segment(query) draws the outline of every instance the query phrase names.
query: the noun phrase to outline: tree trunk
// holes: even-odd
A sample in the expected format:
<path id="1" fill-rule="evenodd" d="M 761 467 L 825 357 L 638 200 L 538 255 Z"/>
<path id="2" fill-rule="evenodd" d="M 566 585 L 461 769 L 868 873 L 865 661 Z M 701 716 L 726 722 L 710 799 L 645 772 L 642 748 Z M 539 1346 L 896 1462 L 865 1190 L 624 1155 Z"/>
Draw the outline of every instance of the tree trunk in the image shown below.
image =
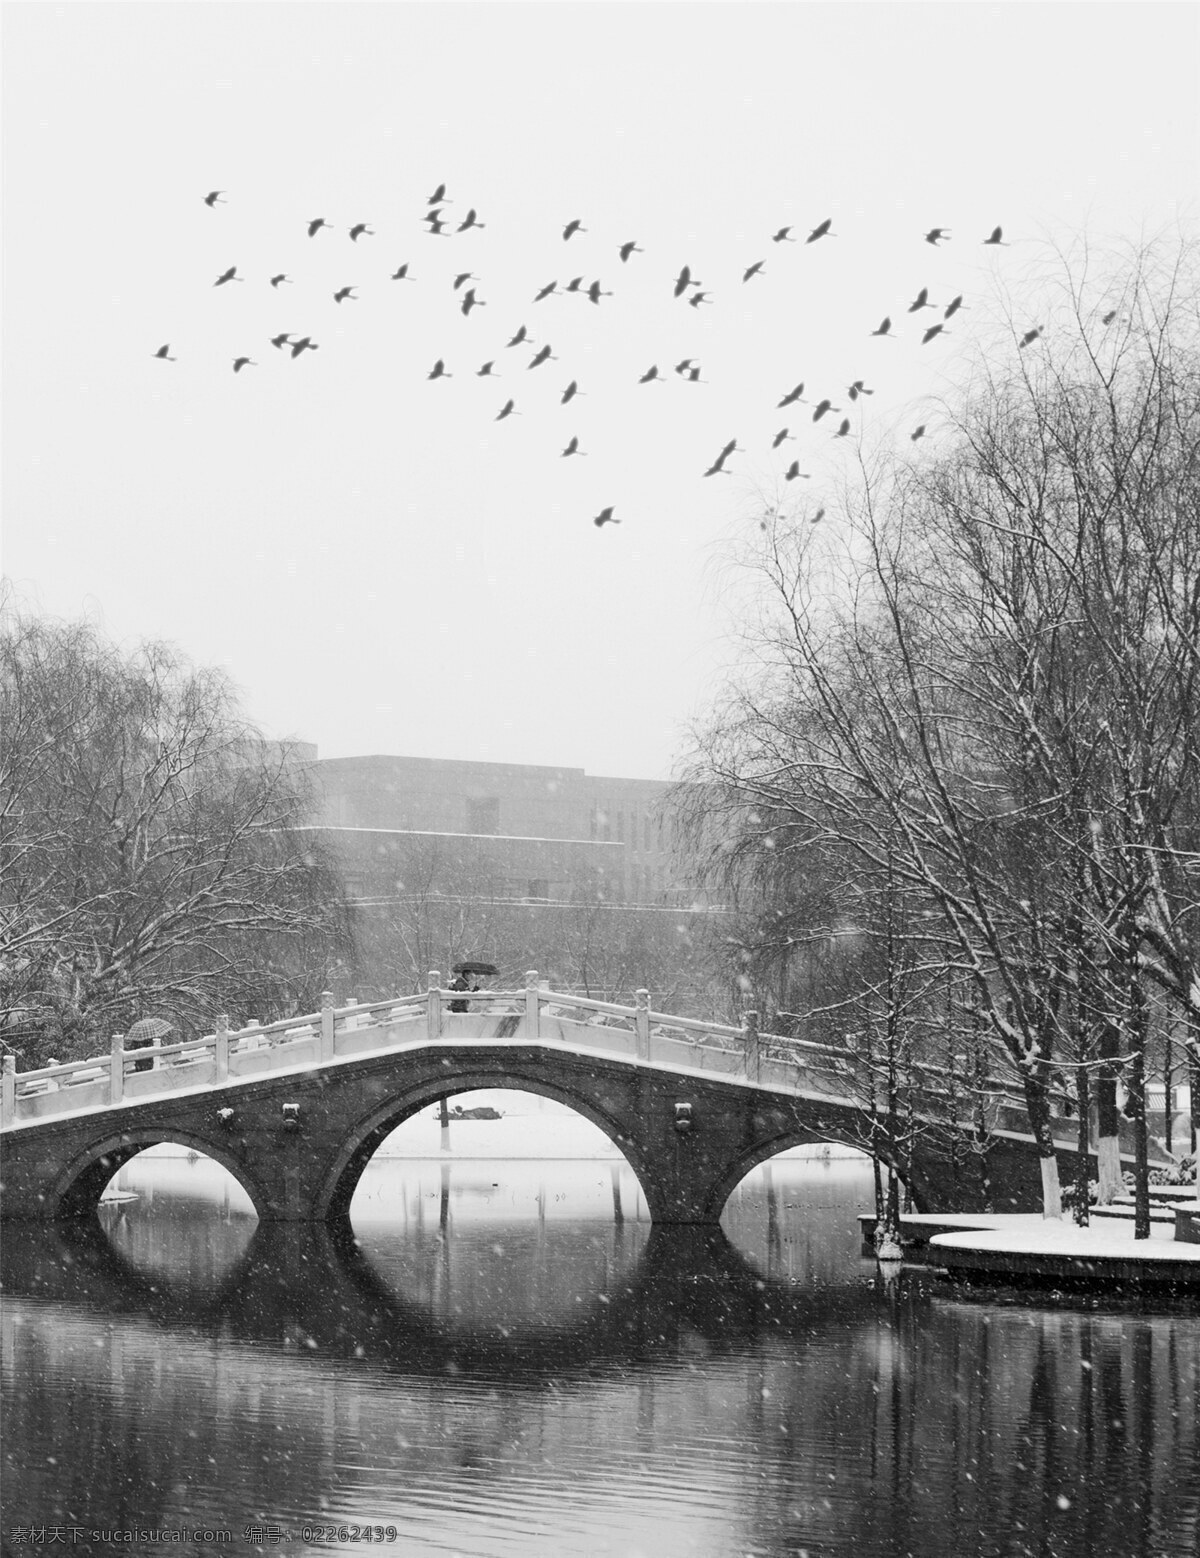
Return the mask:
<path id="1" fill-rule="evenodd" d="M 1052 1132 L 1048 1088 L 1038 1077 L 1026 1076 L 1024 1086 L 1027 1112 L 1040 1163 L 1043 1197 L 1043 1216 L 1047 1219 L 1061 1219 L 1062 1209 L 1058 1167 Z"/>
<path id="2" fill-rule="evenodd" d="M 1090 1218 L 1089 1198 L 1090 1194 L 1090 1105 L 1088 1073 L 1085 1066 L 1080 1065 L 1076 1072 L 1077 1107 L 1079 1120 L 1075 1183 L 1075 1196 L 1074 1219 L 1078 1226 L 1088 1226 Z"/>
<path id="3" fill-rule="evenodd" d="M 1119 1115 L 1117 1104 L 1117 1059 L 1119 1052 L 1119 1038 L 1117 1026 L 1107 1019 L 1100 1024 L 1100 1057 L 1105 1063 L 1098 1069 L 1096 1083 L 1097 1117 L 1097 1150 L 1099 1186 L 1098 1204 L 1107 1205 L 1125 1191 L 1120 1162 Z"/>
<path id="4" fill-rule="evenodd" d="M 1133 1119 L 1134 1135 L 1135 1214 L 1134 1223 L 1134 1239 L 1149 1239 L 1151 1226 L 1149 1190 L 1148 1127 L 1146 1113 L 1146 1054 L 1147 1024 L 1144 992 L 1133 959 L 1137 954 L 1131 953 L 1129 990 L 1131 1026 L 1130 1039 L 1129 1096 L 1127 1108 Z"/>

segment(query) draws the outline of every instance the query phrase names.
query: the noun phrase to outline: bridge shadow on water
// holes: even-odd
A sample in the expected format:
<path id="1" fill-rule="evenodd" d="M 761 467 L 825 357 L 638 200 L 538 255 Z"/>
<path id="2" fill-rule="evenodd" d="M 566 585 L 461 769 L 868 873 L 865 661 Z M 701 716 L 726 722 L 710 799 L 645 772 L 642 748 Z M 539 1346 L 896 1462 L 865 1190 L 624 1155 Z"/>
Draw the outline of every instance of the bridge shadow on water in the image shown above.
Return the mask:
<path id="1" fill-rule="evenodd" d="M 565 1318 L 550 1322 L 535 1312 L 504 1326 L 479 1317 L 441 1314 L 395 1290 L 364 1243 L 350 1234 L 338 1237 L 321 1225 L 259 1224 L 237 1262 L 211 1283 L 198 1287 L 146 1272 L 120 1250 L 99 1222 L 12 1230 L 5 1235 L 5 1294 L 56 1302 L 276 1348 L 282 1346 L 412 1376 L 519 1377 L 526 1386 L 685 1362 L 699 1338 L 710 1355 L 740 1353 L 765 1336 L 809 1336 L 827 1324 L 843 1330 L 878 1316 L 881 1279 L 805 1287 L 767 1277 L 718 1228 L 652 1228 L 628 1260 L 614 1262 L 610 1280 L 584 1293 Z M 610 1229 L 619 1257 L 625 1233 Z"/>

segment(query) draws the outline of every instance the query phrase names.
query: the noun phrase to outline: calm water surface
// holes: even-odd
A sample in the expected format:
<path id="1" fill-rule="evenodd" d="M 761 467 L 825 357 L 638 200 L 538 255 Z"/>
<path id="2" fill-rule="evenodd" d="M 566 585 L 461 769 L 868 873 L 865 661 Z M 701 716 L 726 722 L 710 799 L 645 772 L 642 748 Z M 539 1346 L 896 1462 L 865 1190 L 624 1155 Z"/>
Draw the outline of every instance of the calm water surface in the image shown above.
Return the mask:
<path id="1" fill-rule="evenodd" d="M 1187 1314 L 1070 1306 L 1000 1294 L 968 1298 L 915 1268 L 888 1282 L 861 1253 L 855 1215 L 870 1204 L 869 1171 L 855 1162 L 775 1163 L 736 1192 L 720 1234 L 650 1229 L 633 1175 L 610 1162 L 375 1161 L 353 1206 L 357 1243 L 339 1249 L 323 1231 L 259 1227 L 215 1164 L 136 1159 L 121 1180 L 139 1199 L 105 1211 L 92 1232 L 6 1231 L 4 1255 L 4 1551 L 391 1553 L 482 1558 L 902 1558 L 963 1558 L 1031 1554 L 1053 1558 L 1195 1558 L 1200 1549 L 1200 1318 Z M 228 1531 L 229 1542 L 124 1540 L 105 1532 Z M 44 1544 L 18 1540 L 31 1527 L 48 1531 Z"/>

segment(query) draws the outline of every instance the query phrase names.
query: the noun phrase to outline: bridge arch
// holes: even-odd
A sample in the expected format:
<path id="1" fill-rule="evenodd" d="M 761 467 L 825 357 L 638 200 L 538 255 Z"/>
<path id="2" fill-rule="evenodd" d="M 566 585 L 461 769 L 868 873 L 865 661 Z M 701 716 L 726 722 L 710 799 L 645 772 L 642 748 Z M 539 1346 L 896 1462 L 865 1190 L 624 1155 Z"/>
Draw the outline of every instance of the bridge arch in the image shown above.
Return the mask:
<path id="1" fill-rule="evenodd" d="M 348 1224 L 350 1204 L 365 1168 L 384 1139 L 396 1128 L 428 1106 L 456 1094 L 485 1089 L 524 1092 L 540 1095 L 567 1107 L 597 1127 L 622 1153 L 639 1183 L 652 1221 L 656 1219 L 657 1188 L 650 1164 L 639 1150 L 630 1122 L 620 1121 L 568 1086 L 562 1086 L 519 1067 L 506 1068 L 502 1074 L 484 1069 L 463 1069 L 426 1081 L 370 1111 L 355 1124 L 323 1175 L 315 1198 L 314 1219 L 336 1226 Z"/>
<path id="2" fill-rule="evenodd" d="M 221 1165 L 243 1189 L 251 1201 L 255 1215 L 261 1220 L 268 1201 L 266 1189 L 224 1145 L 194 1131 L 172 1127 L 145 1126 L 104 1138 L 91 1144 L 73 1158 L 57 1176 L 50 1191 L 46 1213 L 52 1219 L 86 1218 L 94 1214 L 106 1185 L 121 1167 L 148 1147 L 165 1144 L 179 1145 L 204 1155 Z"/>
<path id="3" fill-rule="evenodd" d="M 813 1129 L 795 1125 L 757 1142 L 751 1147 L 731 1158 L 720 1175 L 712 1182 L 705 1208 L 709 1221 L 719 1221 L 726 1204 L 738 1184 L 755 1168 L 781 1153 L 797 1146 L 831 1144 L 848 1146 L 862 1153 L 868 1163 L 872 1156 L 860 1141 L 851 1139 L 849 1133 L 840 1135 L 827 1129 Z M 921 1209 L 920 1198 L 907 1178 L 886 1155 L 880 1155 L 880 1163 L 891 1173 L 895 1173 L 913 1192 L 914 1203 Z"/>

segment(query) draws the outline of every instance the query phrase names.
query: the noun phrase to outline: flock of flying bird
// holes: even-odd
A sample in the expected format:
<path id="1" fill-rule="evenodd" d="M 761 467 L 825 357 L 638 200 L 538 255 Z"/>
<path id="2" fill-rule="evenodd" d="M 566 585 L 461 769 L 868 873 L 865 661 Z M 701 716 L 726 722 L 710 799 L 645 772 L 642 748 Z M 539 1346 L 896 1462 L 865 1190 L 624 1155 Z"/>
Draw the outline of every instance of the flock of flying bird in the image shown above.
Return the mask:
<path id="1" fill-rule="evenodd" d="M 451 202 L 443 182 L 429 196 L 423 222 L 430 237 L 444 238 L 486 228 L 473 207 L 456 223 L 447 214 Z M 597 306 L 613 292 L 579 274 L 560 287 L 557 278 L 538 288 L 531 302 L 537 305 L 552 296 L 576 295 Z M 921 345 L 928 345 L 946 333 L 946 325 L 965 305 L 961 293 L 943 307 L 930 302 L 927 288 L 922 288 L 906 309 L 913 316 L 941 307 L 941 319 L 923 328 Z M 674 298 L 697 310 L 714 300 L 687 264 L 683 266 L 671 285 Z M 454 275 L 452 286 L 464 317 L 487 303 L 471 284 L 481 279 L 466 269 Z M 270 345 L 296 359 L 321 347 L 310 335 L 297 336 L 289 331 L 270 336 Z M 826 415 L 843 416 L 833 437 L 844 438 L 851 433 L 851 419 L 827 396 L 813 404 L 812 421 L 819 424 Z M 684 383 L 704 384 L 699 361 L 688 356 L 669 370 Z M 725 463 L 741 449 L 735 438 L 725 444 L 702 476 L 729 474 Z M 801 381 L 779 399 L 776 410 L 813 403 L 804 399 L 805 384 Z M 832 218 L 826 218 L 802 239 L 806 245 L 837 236 L 832 230 Z M 634 239 L 622 243 L 616 251 L 622 266 L 644 251 Z M 545 343 L 528 359 L 528 371 L 557 359 Z M 233 264 L 214 279 L 214 288 L 246 281 Z M 859 378 L 844 390 L 851 403 L 875 393 Z M 536 344 L 523 323 L 506 343 L 506 349 Z M 307 238 L 316 240 L 323 230 L 336 230 L 323 216 L 306 222 Z M 935 227 L 923 234 L 925 242 L 935 247 L 950 239 L 950 228 Z M 343 285 L 331 294 L 336 304 L 359 300 L 356 285 Z M 665 381 L 665 373 L 654 362 L 636 380 L 641 385 Z M 359 221 L 347 229 L 353 243 L 376 235 L 368 223 Z M 444 359 L 438 358 L 426 376 L 429 382 L 452 377 Z M 564 244 L 587 229 L 577 217 L 564 225 L 561 236 Z M 743 286 L 763 274 L 767 262 L 760 258 L 743 270 Z M 770 235 L 774 244 L 801 242 L 789 224 Z M 212 190 L 202 198 L 210 210 L 227 203 L 224 190 Z M 893 339 L 892 318 L 887 315 L 869 336 Z M 610 504 L 592 519 L 597 527 L 619 522 Z M 247 354 L 238 354 L 231 363 L 234 374 L 259 364 Z M 559 396 L 564 406 L 582 392 L 573 378 Z M 502 421 L 517 413 L 515 399 L 510 396 L 493 420 Z M 411 281 L 410 262 L 404 262 L 389 276 L 395 282 Z M 1033 344 L 1044 332 L 1040 325 L 1026 332 L 1018 344 L 1023 349 Z M 285 271 L 269 276 L 269 286 L 276 291 L 293 281 Z M 560 452 L 563 458 L 584 454 L 575 435 Z M 1007 246 L 999 225 L 982 242 L 989 246 Z M 783 473 L 786 481 L 808 477 L 794 460 Z M 486 378 L 495 375 L 495 358 L 475 369 L 476 377 Z M 773 435 L 773 451 L 793 436 L 786 425 Z M 168 342 L 152 354 L 156 359 L 175 362 Z M 914 442 L 927 432 L 923 423 L 909 435 Z M 814 524 L 825 515 L 822 508 L 811 516 Z"/>

